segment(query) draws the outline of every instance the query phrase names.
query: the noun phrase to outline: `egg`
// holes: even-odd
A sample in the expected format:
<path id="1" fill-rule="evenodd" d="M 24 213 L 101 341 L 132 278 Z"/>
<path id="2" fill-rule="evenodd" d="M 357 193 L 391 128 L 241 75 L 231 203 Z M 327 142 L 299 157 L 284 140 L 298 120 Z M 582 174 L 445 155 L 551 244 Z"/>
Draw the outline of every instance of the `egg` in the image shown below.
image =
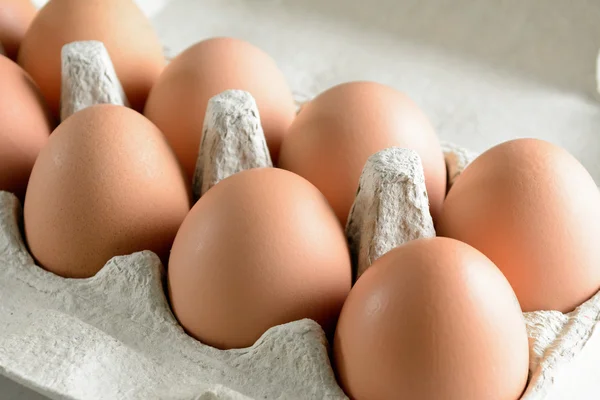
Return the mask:
<path id="1" fill-rule="evenodd" d="M 29 177 L 35 161 L 40 151 L 47 141 L 54 126 L 54 122 L 36 85 L 31 79 L 17 64 L 5 57 L 0 56 L 0 85 L 2 89 L 0 97 L 0 190 L 12 192 L 23 201 Z"/>
<path id="2" fill-rule="evenodd" d="M 53 132 L 34 165 L 25 199 L 24 212 L 24 224 L 26 240 L 33 256 L 42 267 L 63 277 L 82 278 L 94 276 L 112 256 L 124 255 L 143 250 L 151 250 L 166 260 L 174 238 L 190 207 L 190 194 L 181 168 L 161 133 L 154 125 L 140 114 L 128 108 L 111 105 L 98 105 L 84 109 L 68 118 Z"/>
<path id="3" fill-rule="evenodd" d="M 350 209 L 353 203 L 362 170 L 369 156 L 383 149 L 394 146 L 415 150 L 421 156 L 432 217 L 436 220 L 446 192 L 446 168 L 443 153 L 434 130 L 423 112 L 405 95 L 389 87 L 371 82 L 352 82 L 333 87 L 306 103 L 291 126 L 283 142 L 279 162 L 280 167 L 301 175 L 312 183 L 325 195 L 342 224 L 346 223 Z"/>
<path id="4" fill-rule="evenodd" d="M 273 161 L 277 160 L 280 146 L 284 135 L 295 115 L 295 103 L 284 76 L 275 63 L 266 53 L 249 43 L 233 38 L 213 38 L 195 44 L 176 57 L 167 67 L 150 93 L 144 114 L 163 131 L 183 166 L 191 182 L 194 172 L 199 150 L 207 104 L 210 98 L 226 90 L 237 89 L 249 92 L 256 100 L 265 136 Z"/>
<path id="5" fill-rule="evenodd" d="M 175 315 L 188 334 L 208 345 L 222 349 L 251 347 L 270 327 L 309 317 L 321 324 L 326 332 L 331 332 L 351 285 L 351 270 L 349 254 L 343 230 L 327 202 L 315 187 L 302 178 L 289 172 L 272 168 L 257 168 L 238 173 L 222 181 L 207 191 L 193 207 L 177 234 L 169 261 L 168 280 L 171 303 Z"/>
<path id="6" fill-rule="evenodd" d="M 600 290 L 600 249 L 596 241 L 600 236 L 600 193 L 593 179 L 581 164 L 566 151 L 550 143 L 535 139 L 519 139 L 500 144 L 482 154 L 467 167 L 449 191 L 438 224 L 438 234 L 463 241 L 478 249 L 492 260 L 505 275 L 516 293 L 523 311 L 548 310 L 571 311 Z"/>
<path id="7" fill-rule="evenodd" d="M 416 239 L 396 248 L 377 260 L 359 279 L 351 291 L 342 309 L 334 338 L 334 357 L 339 380 L 346 393 L 354 400 L 414 399 L 477 400 L 517 400 L 524 390 L 528 377 L 528 339 L 524 319 L 514 293 L 506 279 L 491 261 L 475 249 L 456 240 L 445 238 Z"/>
<path id="8" fill-rule="evenodd" d="M 76 41 L 95 40 L 103 42 L 107 49 L 128 99 L 133 108 L 140 111 L 143 109 L 148 93 L 164 67 L 165 62 L 161 44 L 149 21 L 132 0 L 51 0 L 40 10 L 23 39 L 17 60 L 39 85 L 55 116 L 59 116 L 60 91 L 61 87 L 61 50 L 64 44 Z"/>
<path id="9" fill-rule="evenodd" d="M 20 44 L 31 22 L 35 17 L 37 10 L 33 4 L 28 0 L 0 0 L 0 44 L 6 52 L 6 55 L 12 59 L 16 58 Z"/>

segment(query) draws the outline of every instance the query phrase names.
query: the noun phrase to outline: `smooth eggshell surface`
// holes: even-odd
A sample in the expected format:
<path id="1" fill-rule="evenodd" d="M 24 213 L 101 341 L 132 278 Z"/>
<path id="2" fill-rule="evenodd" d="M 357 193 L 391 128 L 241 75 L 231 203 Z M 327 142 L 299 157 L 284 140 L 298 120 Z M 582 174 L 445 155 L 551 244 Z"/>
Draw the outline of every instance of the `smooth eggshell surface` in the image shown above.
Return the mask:
<path id="1" fill-rule="evenodd" d="M 524 319 L 514 294 L 507 280 L 491 261 L 479 252 L 466 244 L 448 238 L 433 238 L 412 241 L 393 250 L 377 260 L 356 283 L 349 295 L 340 316 L 334 340 L 334 356 L 340 383 L 350 397 L 357 400 L 416 399 L 475 400 L 517 400 L 524 390 L 528 376 L 528 339 Z"/>
<path id="2" fill-rule="evenodd" d="M 505 275 L 515 291 L 524 311 L 547 310 L 571 311 L 600 290 L 600 248 L 597 243 L 600 236 L 600 193 L 593 179 L 581 164 L 566 151 L 550 143 L 534 139 L 520 139 L 503 143 L 485 152 L 466 168 L 449 191 L 438 225 L 438 234 L 458 239 L 475 247 L 491 259 Z"/>
<path id="3" fill-rule="evenodd" d="M 358 187 L 359 179 L 368 157 L 380 150 L 394 146 L 415 150 L 422 160 L 432 216 L 435 221 L 439 213 L 446 190 L 446 168 L 443 153 L 433 128 L 422 111 L 405 95 L 391 88 L 372 82 L 351 82 L 331 88 L 305 105 L 291 126 L 282 145 L 279 166 L 305 177 L 324 194 L 332 206 L 341 222 L 345 224 Z"/>
<path id="4" fill-rule="evenodd" d="M 206 108 L 210 98 L 226 90 L 237 89 L 249 92 L 256 101 L 260 115 L 261 122 L 273 161 L 277 160 L 280 146 L 284 135 L 295 115 L 295 104 L 290 90 L 282 73 L 274 62 L 266 53 L 250 44 L 240 40 L 229 38 L 214 38 L 195 44 L 176 57 L 166 68 L 151 92 L 144 113 L 152 121 L 163 131 L 191 180 L 193 176 L 201 139 Z"/>
<path id="5" fill-rule="evenodd" d="M 204 343 L 222 349 L 250 347 L 268 329 L 277 325 L 305 318 L 316 319 L 330 334 L 351 285 L 351 271 L 349 254 L 343 230 L 326 201 L 316 188 L 302 178 L 289 172 L 272 168 L 246 170 L 220 182 L 199 199 L 183 223 L 176 237 L 169 262 L 168 275 L 170 299 L 176 317 L 189 334 Z"/>
<path id="6" fill-rule="evenodd" d="M 103 42 L 108 51 L 131 106 L 137 110 L 143 110 L 146 98 L 152 86 L 164 68 L 165 61 L 161 44 L 151 24 L 132 0 L 52 0 L 41 9 L 28 30 L 22 42 L 18 58 L 19 62 L 38 84 L 49 104 L 54 115 L 59 116 L 61 80 L 61 50 L 64 45 L 74 41 L 95 40 Z"/>
<path id="7" fill-rule="evenodd" d="M 0 0 L 0 42 L 6 51 L 6 55 L 12 59 L 16 58 L 20 44 L 31 22 L 35 17 L 37 10 L 33 4 L 28 0 Z"/>
<path id="8" fill-rule="evenodd" d="M 23 201 L 30 174 L 38 154 L 47 141 L 54 126 L 54 122 L 40 93 L 38 88 L 28 75 L 15 63 L 3 56 L 0 57 L 0 190 L 12 192 Z"/>
<path id="9" fill-rule="evenodd" d="M 63 277 L 83 278 L 93 276 L 111 257 L 150 249 L 166 260 L 174 238 L 190 207 L 190 195 L 181 169 L 160 131 L 139 113 L 124 107 L 109 105 L 99 105 L 84 109 L 65 120 L 52 134 L 48 143 L 41 152 L 34 166 L 26 196 L 24 210 L 25 235 L 33 256 L 42 267 Z"/>

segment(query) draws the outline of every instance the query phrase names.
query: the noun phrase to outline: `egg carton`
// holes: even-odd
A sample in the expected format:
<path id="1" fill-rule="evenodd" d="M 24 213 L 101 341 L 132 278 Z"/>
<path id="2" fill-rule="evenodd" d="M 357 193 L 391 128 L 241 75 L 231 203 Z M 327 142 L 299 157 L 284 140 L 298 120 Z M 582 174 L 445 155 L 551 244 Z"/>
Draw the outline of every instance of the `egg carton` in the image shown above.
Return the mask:
<path id="1" fill-rule="evenodd" d="M 187 335 L 172 314 L 165 293 L 165 270 L 157 256 L 148 251 L 113 258 L 91 279 L 70 279 L 59 277 L 37 266 L 22 239 L 22 206 L 13 194 L 0 191 L 0 373 L 52 399 L 165 399 L 169 400 L 214 399 L 346 399 L 338 385 L 328 357 L 329 347 L 325 334 L 316 322 L 305 319 L 270 328 L 251 348 L 219 350 L 203 344 Z M 436 235 L 428 208 L 422 167 L 418 154 L 408 149 L 390 148 L 370 156 L 360 179 L 359 188 L 346 229 L 352 255 L 354 275 L 359 275 L 379 256 L 408 240 Z M 600 336 L 595 328 L 600 320 L 600 295 L 596 295 L 570 314 L 551 311 L 524 313 L 530 344 L 530 378 L 523 400 L 598 398 L 600 386 L 593 374 L 600 359 Z M 240 91 L 227 91 L 211 99 L 207 108 L 202 142 L 193 186 L 196 198 L 226 177 L 245 169 L 271 165 L 256 103 L 250 94 Z M 97 42 L 67 44 L 63 51 L 63 116 L 99 102 L 127 103 L 104 47 Z M 457 146 L 446 144 L 444 150 L 450 186 L 475 155 Z M 98 94 L 84 95 L 91 88 L 97 89 Z"/>

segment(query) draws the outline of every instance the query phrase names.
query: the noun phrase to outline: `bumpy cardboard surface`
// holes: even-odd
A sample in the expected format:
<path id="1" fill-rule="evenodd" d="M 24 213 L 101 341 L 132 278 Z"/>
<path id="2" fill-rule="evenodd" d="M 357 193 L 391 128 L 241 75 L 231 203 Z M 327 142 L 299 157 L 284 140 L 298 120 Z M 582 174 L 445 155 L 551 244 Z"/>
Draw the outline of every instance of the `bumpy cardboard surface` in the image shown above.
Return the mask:
<path id="1" fill-rule="evenodd" d="M 392 147 L 381 151 L 371 156 L 368 160 L 361 175 L 355 200 L 350 212 L 346 230 L 354 269 L 353 276 L 360 277 L 375 260 L 394 248 L 408 241 L 420 238 L 434 237 L 436 234 L 429 210 L 429 204 L 426 190 L 424 173 L 419 155 L 414 150 Z"/>
<path id="2" fill-rule="evenodd" d="M 98 104 L 111 104 L 128 106 L 129 104 L 106 48 L 102 42 L 96 41 L 79 41 L 64 45 L 61 51 L 61 120 L 64 120 L 74 113 L 87 107 Z"/>

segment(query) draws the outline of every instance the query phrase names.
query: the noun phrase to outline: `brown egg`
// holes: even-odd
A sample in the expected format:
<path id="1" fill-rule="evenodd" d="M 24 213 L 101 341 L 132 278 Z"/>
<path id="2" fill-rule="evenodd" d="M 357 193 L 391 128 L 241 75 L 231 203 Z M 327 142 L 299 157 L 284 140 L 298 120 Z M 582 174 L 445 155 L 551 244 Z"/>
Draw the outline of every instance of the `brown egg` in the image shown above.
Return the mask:
<path id="1" fill-rule="evenodd" d="M 528 339 L 524 319 L 514 294 L 507 280 L 491 261 L 478 251 L 463 243 L 448 238 L 433 238 L 412 241 L 393 250 L 377 260 L 356 283 L 349 295 L 340 316 L 334 340 L 334 356 L 340 383 L 350 397 L 356 400 L 412 399 L 477 400 L 517 400 L 524 390 L 528 376 Z"/>
<path id="2" fill-rule="evenodd" d="M 61 50 L 64 45 L 73 41 L 96 40 L 103 42 L 106 47 L 114 65 L 118 77 L 133 108 L 141 111 L 152 86 L 164 67 L 165 62 L 160 42 L 149 21 L 132 0 L 53 0 L 40 10 L 23 40 L 18 58 L 19 62 L 39 85 L 54 114 L 58 117 L 61 85 Z"/>
<path id="3" fill-rule="evenodd" d="M 0 190 L 12 192 L 22 200 L 24 196 L 30 174 L 36 159 L 54 127 L 54 123 L 38 88 L 28 75 L 15 63 L 5 57 L 0 56 L 0 86 L 1 90 L 0 101 Z"/>
<path id="4" fill-rule="evenodd" d="M 128 108 L 111 105 L 99 105 L 84 109 L 65 120 L 52 134 L 48 143 L 41 152 L 34 166 L 25 200 L 24 215 L 25 234 L 32 254 L 41 266 L 63 277 L 83 278 L 93 276 L 111 257 L 150 249 L 166 260 L 177 231 L 190 208 L 190 197 L 182 170 L 160 131 L 140 114 Z"/>
<path id="5" fill-rule="evenodd" d="M 464 241 L 484 253 L 499 267 L 515 290 L 523 311 L 546 310 L 570 311 L 600 290 L 600 248 L 597 241 L 600 236 L 600 194 L 594 180 L 580 163 L 563 149 L 544 141 L 532 139 L 520 139 L 501 144 L 485 152 L 466 168 L 448 194 L 438 224 L 438 234 Z"/>
<path id="6" fill-rule="evenodd" d="M 320 323 L 326 331 L 331 332 L 351 285 L 350 259 L 343 230 L 326 201 L 316 188 L 300 177 L 289 172 L 271 168 L 245 170 L 222 181 L 208 191 L 194 206 L 182 225 L 173 244 L 168 270 L 169 290 L 173 310 L 179 321 L 189 334 L 204 343 L 222 349 L 250 347 L 265 331 L 274 326 L 304 318 L 310 318 Z"/>
<path id="7" fill-rule="evenodd" d="M 353 202 L 362 170 L 369 156 L 385 148 L 396 146 L 415 150 L 422 159 L 431 212 L 435 222 L 446 192 L 446 170 L 444 156 L 434 130 L 423 113 L 408 97 L 386 86 L 369 82 L 352 82 L 333 87 L 306 104 L 290 128 L 282 145 L 279 161 L 279 166 L 305 177 L 325 195 L 341 222 L 345 224 Z"/>
<path id="8" fill-rule="evenodd" d="M 214 38 L 195 44 L 179 55 L 168 65 L 151 92 L 144 112 L 146 116 L 163 131 L 191 181 L 193 176 L 198 154 L 207 104 L 210 98 L 226 90 L 237 89 L 249 92 L 256 100 L 260 115 L 262 125 L 273 161 L 277 160 L 280 146 L 284 135 L 295 115 L 295 104 L 290 90 L 282 73 L 272 59 L 261 50 L 246 42 L 230 38 Z"/>
<path id="9" fill-rule="evenodd" d="M 28 0 L 0 0 L 0 43 L 6 52 L 6 55 L 12 59 L 16 58 L 20 44 L 31 22 L 35 17 L 37 10 L 33 4 Z"/>

